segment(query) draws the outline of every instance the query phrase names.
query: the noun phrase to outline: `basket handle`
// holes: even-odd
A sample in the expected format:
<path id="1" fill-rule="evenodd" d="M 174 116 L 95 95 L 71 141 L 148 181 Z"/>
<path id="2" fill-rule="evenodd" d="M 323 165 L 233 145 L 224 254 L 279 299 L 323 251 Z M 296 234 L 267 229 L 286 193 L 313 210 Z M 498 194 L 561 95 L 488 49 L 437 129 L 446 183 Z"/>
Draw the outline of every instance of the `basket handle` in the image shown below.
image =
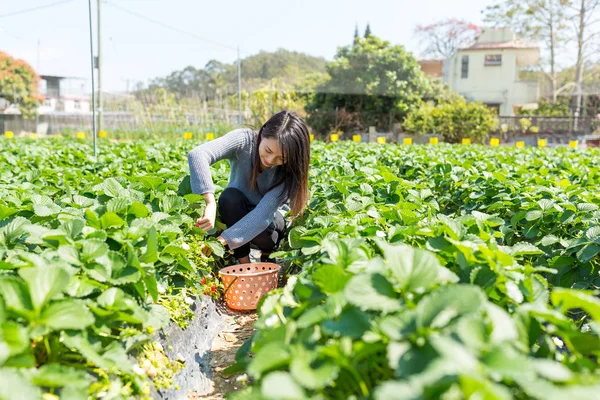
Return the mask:
<path id="1" fill-rule="evenodd" d="M 234 278 L 225 290 L 223 294 L 224 295 L 225 295 L 234 283 L 235 283 L 239 276 L 235 276 Z"/>

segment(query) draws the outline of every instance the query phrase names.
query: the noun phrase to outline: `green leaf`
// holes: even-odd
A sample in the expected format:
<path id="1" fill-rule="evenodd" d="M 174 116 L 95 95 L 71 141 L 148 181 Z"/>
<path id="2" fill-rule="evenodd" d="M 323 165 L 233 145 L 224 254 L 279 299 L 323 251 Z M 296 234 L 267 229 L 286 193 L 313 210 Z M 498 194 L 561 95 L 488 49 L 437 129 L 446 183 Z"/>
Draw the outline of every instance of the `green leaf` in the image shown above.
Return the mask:
<path id="1" fill-rule="evenodd" d="M 529 221 L 534 221 L 541 218 L 543 216 L 543 212 L 539 210 L 534 210 L 527 212 L 527 214 L 525 216 L 526 220 Z"/>
<path id="2" fill-rule="evenodd" d="M 270 399 L 292 400 L 305 399 L 307 398 L 302 389 L 289 373 L 276 371 L 269 374 L 263 379 L 261 387 L 262 394 L 265 398 Z"/>
<path id="3" fill-rule="evenodd" d="M 108 178 L 101 184 L 94 187 L 95 190 L 99 191 L 103 191 L 105 195 L 109 196 L 114 198 L 122 196 L 124 194 L 125 190 L 121 184 L 117 180 L 113 178 Z"/>
<path id="4" fill-rule="evenodd" d="M 561 288 L 555 288 L 551 294 L 552 303 L 556 306 L 560 306 L 563 312 L 576 308 L 580 308 L 587 312 L 595 321 L 600 321 L 600 299 L 596 298 L 591 292 L 586 291 Z"/>
<path id="5" fill-rule="evenodd" d="M 479 312 L 486 301 L 486 297 L 479 287 L 468 285 L 458 284 L 456 285 L 444 286 L 424 297 L 417 305 L 417 325 L 421 327 L 442 328 L 463 317 Z"/>
<path id="6" fill-rule="evenodd" d="M 22 313 L 33 309 L 32 304 L 28 289 L 23 281 L 15 277 L 0 277 L 0 294 L 4 299 L 6 307 L 15 311 Z"/>
<path id="7" fill-rule="evenodd" d="M 303 246 L 303 242 L 301 240 L 302 235 L 304 235 L 307 231 L 307 229 L 303 227 L 295 227 L 290 230 L 290 232 L 288 235 L 288 239 L 289 243 L 292 248 L 297 249 L 301 248 Z"/>
<path id="8" fill-rule="evenodd" d="M 330 385 L 337 378 L 340 367 L 333 362 L 324 360 L 314 359 L 314 355 L 311 354 L 310 351 L 298 345 L 293 352 L 292 361 L 290 367 L 290 372 L 294 379 L 304 387 L 310 389 L 322 389 Z"/>
<path id="9" fill-rule="evenodd" d="M 217 240 L 210 238 L 205 243 L 212 251 L 215 256 L 220 258 L 224 256 L 225 254 L 225 249 L 221 243 Z"/>
<path id="10" fill-rule="evenodd" d="M 80 255 L 82 260 L 86 262 L 94 260 L 103 256 L 108 252 L 108 245 L 102 241 L 95 239 L 87 239 L 81 241 L 82 246 Z"/>
<path id="11" fill-rule="evenodd" d="M 125 221 L 115 213 L 113 212 L 107 212 L 100 217 L 100 224 L 102 228 L 102 229 L 115 228 L 121 227 L 125 225 Z"/>
<path id="12" fill-rule="evenodd" d="M 399 310 L 401 307 L 401 302 L 393 287 L 387 279 L 381 275 L 377 274 L 360 274 L 351 278 L 344 290 L 344 294 L 348 302 L 356 306 L 362 310 L 369 310 L 380 311 L 386 313 Z"/>
<path id="13" fill-rule="evenodd" d="M 57 330 L 68 329 L 81 330 L 91 325 L 95 322 L 95 318 L 83 301 L 79 300 L 68 299 L 68 300 L 59 301 L 51 304 L 42 311 L 41 316 L 41 322 L 53 329 Z"/>
<path id="14" fill-rule="evenodd" d="M 85 221 L 78 218 L 65 221 L 61 227 L 62 230 L 65 231 L 70 238 L 75 239 L 82 233 L 85 226 Z"/>
<path id="15" fill-rule="evenodd" d="M 9 357 L 17 355 L 28 349 L 29 345 L 29 336 L 26 328 L 13 321 L 10 321 L 0 324 L 0 365 L 2 365 Z"/>
<path id="16" fill-rule="evenodd" d="M 315 283 L 324 293 L 331 294 L 342 291 L 351 277 L 351 275 L 347 274 L 342 268 L 337 265 L 324 265 L 317 268 L 311 277 Z"/>
<path id="17" fill-rule="evenodd" d="M 32 195 L 33 208 L 36 215 L 42 217 L 46 217 L 58 214 L 62 209 L 54 203 L 49 197 L 45 196 L 37 195 Z"/>
<path id="18" fill-rule="evenodd" d="M 151 304 L 148 319 L 144 322 L 144 327 L 151 326 L 156 331 L 165 327 L 169 324 L 170 320 L 170 315 L 166 308 L 160 305 L 156 304 Z"/>
<path id="19" fill-rule="evenodd" d="M 190 204 L 183 198 L 176 195 L 166 195 L 160 199 L 160 210 L 164 212 L 169 213 L 180 210 L 186 209 Z"/>
<path id="20" fill-rule="evenodd" d="M 146 250 L 144 254 L 140 259 L 141 262 L 146 263 L 155 263 L 158 259 L 158 244 L 157 233 L 156 228 L 153 226 L 149 229 L 146 244 Z"/>
<path id="21" fill-rule="evenodd" d="M 339 317 L 333 320 L 329 320 L 322 323 L 323 331 L 332 336 L 345 336 L 357 339 L 361 338 L 365 333 L 365 332 L 371 328 L 371 324 L 369 318 L 365 313 L 354 307 L 349 307 Z"/>
<path id="22" fill-rule="evenodd" d="M 148 216 L 150 212 L 146 206 L 143 203 L 139 202 L 134 202 L 129 208 L 128 212 L 129 214 L 133 214 L 136 218 L 144 218 Z"/>
<path id="23" fill-rule="evenodd" d="M 259 378 L 266 373 L 272 370 L 280 368 L 288 365 L 291 359 L 288 351 L 282 342 L 269 342 L 257 352 L 248 367 L 248 373 L 255 378 Z"/>
<path id="24" fill-rule="evenodd" d="M 102 229 L 99 218 L 95 212 L 89 209 L 85 209 L 85 217 L 89 225 L 90 226 L 97 229 Z"/>
<path id="25" fill-rule="evenodd" d="M 106 205 L 107 209 L 108 212 L 113 213 L 117 213 L 121 211 L 125 210 L 130 206 L 131 202 L 128 198 L 120 197 L 116 198 L 113 198 L 108 201 Z"/>
<path id="26" fill-rule="evenodd" d="M 454 219 L 443 214 L 438 214 L 437 217 L 445 226 L 447 228 L 446 231 L 453 239 L 460 240 L 464 233 L 464 226 L 458 221 Z"/>
<path id="27" fill-rule="evenodd" d="M 17 369 L 7 368 L 0 368 L 0 400 L 14 400 L 18 399 L 37 400 L 42 400 L 42 394 L 39 388 L 34 385 L 31 381 L 23 376 Z"/>
<path id="28" fill-rule="evenodd" d="M 583 263 L 591 261 L 600 251 L 600 245 L 596 244 L 590 244 L 583 246 L 577 253 L 577 259 L 581 262 Z"/>
<path id="29" fill-rule="evenodd" d="M 54 388 L 68 386 L 74 386 L 84 390 L 90 383 L 90 379 L 86 373 L 82 370 L 67 366 L 55 363 L 42 365 L 32 376 L 32 382 L 39 386 Z"/>
<path id="30" fill-rule="evenodd" d="M 418 249 L 405 245 L 390 246 L 382 242 L 379 245 L 383 250 L 386 260 L 386 269 L 389 270 L 396 286 L 402 291 L 415 292 L 421 292 L 445 280 L 455 281 L 459 280 L 452 273 L 441 266 L 435 254 L 426 250 Z"/>
<path id="31" fill-rule="evenodd" d="M 69 284 L 70 278 L 69 274 L 63 269 L 59 267 L 54 267 L 48 266 L 46 267 L 38 267 L 23 269 L 19 269 L 19 274 L 28 285 L 32 304 L 36 310 L 39 310 L 55 296 L 65 290 Z"/>

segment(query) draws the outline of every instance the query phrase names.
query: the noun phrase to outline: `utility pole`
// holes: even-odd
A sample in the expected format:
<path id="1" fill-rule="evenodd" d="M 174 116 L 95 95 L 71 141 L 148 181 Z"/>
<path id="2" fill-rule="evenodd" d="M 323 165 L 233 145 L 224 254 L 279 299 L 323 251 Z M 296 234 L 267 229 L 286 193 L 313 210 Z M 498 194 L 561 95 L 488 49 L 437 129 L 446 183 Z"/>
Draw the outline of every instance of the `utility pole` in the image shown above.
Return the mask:
<path id="1" fill-rule="evenodd" d="M 238 44 L 237 50 L 238 62 L 237 61 L 238 67 L 238 115 L 239 125 L 241 125 L 243 120 L 242 117 L 242 104 L 241 83 L 241 68 L 240 49 Z"/>
<path id="2" fill-rule="evenodd" d="M 97 133 L 96 126 L 95 109 L 96 111 L 95 102 L 95 93 L 94 74 L 95 70 L 94 65 L 93 44 L 92 27 L 92 13 L 91 0 L 88 0 L 89 18 L 89 28 L 90 46 L 91 68 L 92 92 L 92 117 L 93 137 L 94 153 L 94 157 L 98 156 L 97 155 Z"/>
<path id="3" fill-rule="evenodd" d="M 102 60 L 101 31 L 101 0 L 97 0 L 97 41 L 98 45 L 97 54 L 98 84 L 98 131 L 101 131 L 103 128 L 103 109 L 102 86 L 102 74 L 101 72 Z"/>
<path id="4" fill-rule="evenodd" d="M 36 81 L 36 103 L 35 118 L 36 116 L 35 125 L 35 134 L 39 134 L 38 130 L 39 124 L 39 91 L 40 81 Z M 36 66 L 38 77 L 40 73 L 40 40 L 38 37 L 37 50 L 37 64 Z"/>

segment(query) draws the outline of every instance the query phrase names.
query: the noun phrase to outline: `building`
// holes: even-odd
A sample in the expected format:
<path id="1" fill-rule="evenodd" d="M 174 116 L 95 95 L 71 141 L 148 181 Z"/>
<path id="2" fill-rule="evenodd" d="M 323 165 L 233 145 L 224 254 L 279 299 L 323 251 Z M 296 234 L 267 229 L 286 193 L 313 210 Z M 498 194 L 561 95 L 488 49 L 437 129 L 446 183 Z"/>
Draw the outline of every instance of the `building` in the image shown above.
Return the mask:
<path id="1" fill-rule="evenodd" d="M 39 114 L 49 114 L 58 112 L 65 113 L 91 113 L 91 102 L 89 96 L 84 95 L 85 85 L 85 81 L 80 78 L 73 78 L 57 76 L 41 75 L 41 79 L 40 90 L 45 99 L 38 109 Z"/>
<path id="2" fill-rule="evenodd" d="M 418 61 L 422 71 L 428 76 L 435 78 L 442 79 L 443 77 L 443 70 L 444 64 L 443 60 L 433 59 L 425 60 L 427 59 L 422 59 Z"/>
<path id="3" fill-rule="evenodd" d="M 470 101 L 480 101 L 493 108 L 497 109 L 500 115 L 513 116 L 518 109 L 535 107 L 539 96 L 538 81 L 526 80 L 525 75 L 526 71 L 539 64 L 540 50 L 537 45 L 517 39 L 514 33 L 508 29 L 485 29 L 473 45 L 459 49 L 455 55 L 449 59 L 444 79 L 452 89 L 458 92 Z"/>

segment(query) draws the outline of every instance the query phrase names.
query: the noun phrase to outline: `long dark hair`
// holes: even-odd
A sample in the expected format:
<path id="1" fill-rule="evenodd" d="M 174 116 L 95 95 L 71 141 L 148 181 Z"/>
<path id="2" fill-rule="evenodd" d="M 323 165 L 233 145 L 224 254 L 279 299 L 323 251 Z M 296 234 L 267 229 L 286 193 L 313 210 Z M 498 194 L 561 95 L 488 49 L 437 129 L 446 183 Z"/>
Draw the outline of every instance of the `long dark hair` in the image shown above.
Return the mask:
<path id="1" fill-rule="evenodd" d="M 274 138 L 279 142 L 285 163 L 278 167 L 274 182 L 268 191 L 283 183 L 282 201 L 290 200 L 290 205 L 292 218 L 301 215 L 308 201 L 308 172 L 310 160 L 310 144 L 308 127 L 302 118 L 298 117 L 294 112 L 284 110 L 272 116 L 261 128 L 258 133 L 250 183 L 252 188 L 258 190 L 257 180 L 261 163 L 260 160 L 259 147 L 263 138 Z"/>

